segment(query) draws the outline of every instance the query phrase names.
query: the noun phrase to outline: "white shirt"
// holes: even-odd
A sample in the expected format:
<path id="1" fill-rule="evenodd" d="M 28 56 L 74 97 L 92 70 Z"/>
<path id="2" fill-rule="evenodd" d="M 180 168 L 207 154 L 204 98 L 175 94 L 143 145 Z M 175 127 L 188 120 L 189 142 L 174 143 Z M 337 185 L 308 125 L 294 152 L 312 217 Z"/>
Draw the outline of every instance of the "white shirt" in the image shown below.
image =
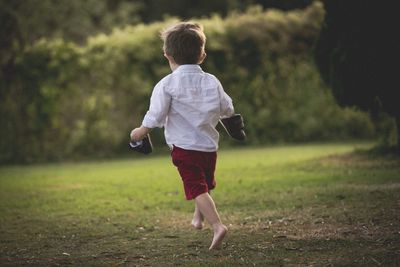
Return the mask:
<path id="1" fill-rule="evenodd" d="M 221 84 L 216 77 L 203 71 L 199 65 L 181 65 L 170 74 L 163 78 L 154 88 L 150 101 L 150 106 L 143 120 L 142 125 L 148 128 L 165 127 L 165 137 L 167 144 L 171 147 L 174 145 L 183 149 L 210 152 L 218 151 L 219 133 L 215 128 L 220 118 L 228 117 L 234 114 L 234 108 L 232 104 L 232 99 L 225 93 Z"/>

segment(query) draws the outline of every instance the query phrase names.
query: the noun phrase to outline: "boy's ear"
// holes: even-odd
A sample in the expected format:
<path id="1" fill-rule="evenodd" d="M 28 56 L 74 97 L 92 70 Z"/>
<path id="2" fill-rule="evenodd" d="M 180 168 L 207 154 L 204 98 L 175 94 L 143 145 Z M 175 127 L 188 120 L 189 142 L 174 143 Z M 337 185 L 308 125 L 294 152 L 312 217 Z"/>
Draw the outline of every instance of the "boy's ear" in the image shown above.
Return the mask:
<path id="1" fill-rule="evenodd" d="M 169 61 L 173 61 L 174 63 L 174 61 L 173 57 L 164 52 L 164 57 L 166 57 Z"/>
<path id="2" fill-rule="evenodd" d="M 169 55 L 165 53 L 164 52 L 164 56 L 168 59 L 169 63 L 176 64 L 175 60 L 174 60 L 173 56 Z"/>
<path id="3" fill-rule="evenodd" d="M 203 62 L 207 55 L 206 52 L 203 52 L 203 53 L 200 58 L 199 63 L 200 64 Z"/>

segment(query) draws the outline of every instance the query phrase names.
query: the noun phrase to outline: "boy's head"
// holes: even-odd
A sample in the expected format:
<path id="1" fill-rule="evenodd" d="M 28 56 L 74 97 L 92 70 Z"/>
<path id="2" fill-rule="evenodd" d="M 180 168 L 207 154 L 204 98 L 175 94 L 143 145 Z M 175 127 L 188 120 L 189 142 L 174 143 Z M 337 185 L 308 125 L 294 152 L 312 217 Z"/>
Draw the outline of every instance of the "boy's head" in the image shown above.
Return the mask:
<path id="1" fill-rule="evenodd" d="M 189 64 L 200 64 L 205 57 L 205 45 L 206 39 L 205 35 L 203 31 L 203 27 L 199 24 L 191 22 L 181 22 L 171 26 L 167 28 L 161 32 L 161 37 L 164 42 L 163 49 L 166 56 L 172 57 L 176 64 L 180 65 Z"/>

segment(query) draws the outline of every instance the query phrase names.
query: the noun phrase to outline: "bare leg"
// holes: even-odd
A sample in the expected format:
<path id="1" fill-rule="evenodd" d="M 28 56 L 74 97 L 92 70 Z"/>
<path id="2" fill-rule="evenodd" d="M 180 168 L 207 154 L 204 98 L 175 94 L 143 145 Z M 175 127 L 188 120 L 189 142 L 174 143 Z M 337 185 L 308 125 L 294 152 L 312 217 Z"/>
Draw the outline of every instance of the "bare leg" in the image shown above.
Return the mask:
<path id="1" fill-rule="evenodd" d="M 195 202 L 196 200 L 196 205 L 199 210 L 210 224 L 212 226 L 214 234 L 212 242 L 208 250 L 216 249 L 220 248 L 222 244 L 222 241 L 225 236 L 227 232 L 227 227 L 222 224 L 218 213 L 216 209 L 214 201 L 208 193 L 204 193 L 196 197 Z"/>
<path id="2" fill-rule="evenodd" d="M 203 227 L 203 222 L 204 218 L 198 207 L 196 201 L 195 203 L 195 209 L 193 217 L 192 222 L 191 222 L 194 227 L 194 228 L 198 229 L 202 229 Z"/>

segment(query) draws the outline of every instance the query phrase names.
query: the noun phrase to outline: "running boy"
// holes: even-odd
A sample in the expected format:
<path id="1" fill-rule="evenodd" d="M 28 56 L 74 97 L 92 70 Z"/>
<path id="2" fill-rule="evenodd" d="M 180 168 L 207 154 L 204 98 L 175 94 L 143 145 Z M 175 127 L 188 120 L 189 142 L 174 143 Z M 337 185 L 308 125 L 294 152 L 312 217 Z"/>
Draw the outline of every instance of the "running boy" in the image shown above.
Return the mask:
<path id="1" fill-rule="evenodd" d="M 221 247 L 223 239 L 227 232 L 227 228 L 221 221 L 214 202 L 209 193 L 217 185 L 214 176 L 219 138 L 219 134 L 215 128 L 220 118 L 233 116 L 234 112 L 231 98 L 225 93 L 221 84 L 216 77 L 203 71 L 199 65 L 206 58 L 205 47 L 206 38 L 201 25 L 190 22 L 180 22 L 162 31 L 161 36 L 163 43 L 164 56 L 168 59 L 172 73 L 163 78 L 154 88 L 150 101 L 150 106 L 144 118 L 141 127 L 133 129 L 130 135 L 132 141 L 140 141 L 154 127 L 164 127 L 166 142 L 172 150 L 171 154 L 173 163 L 177 168 L 182 179 L 187 200 L 195 199 L 195 209 L 192 224 L 196 229 L 202 229 L 204 217 L 212 227 L 214 235 L 209 249 L 217 249 Z"/>

